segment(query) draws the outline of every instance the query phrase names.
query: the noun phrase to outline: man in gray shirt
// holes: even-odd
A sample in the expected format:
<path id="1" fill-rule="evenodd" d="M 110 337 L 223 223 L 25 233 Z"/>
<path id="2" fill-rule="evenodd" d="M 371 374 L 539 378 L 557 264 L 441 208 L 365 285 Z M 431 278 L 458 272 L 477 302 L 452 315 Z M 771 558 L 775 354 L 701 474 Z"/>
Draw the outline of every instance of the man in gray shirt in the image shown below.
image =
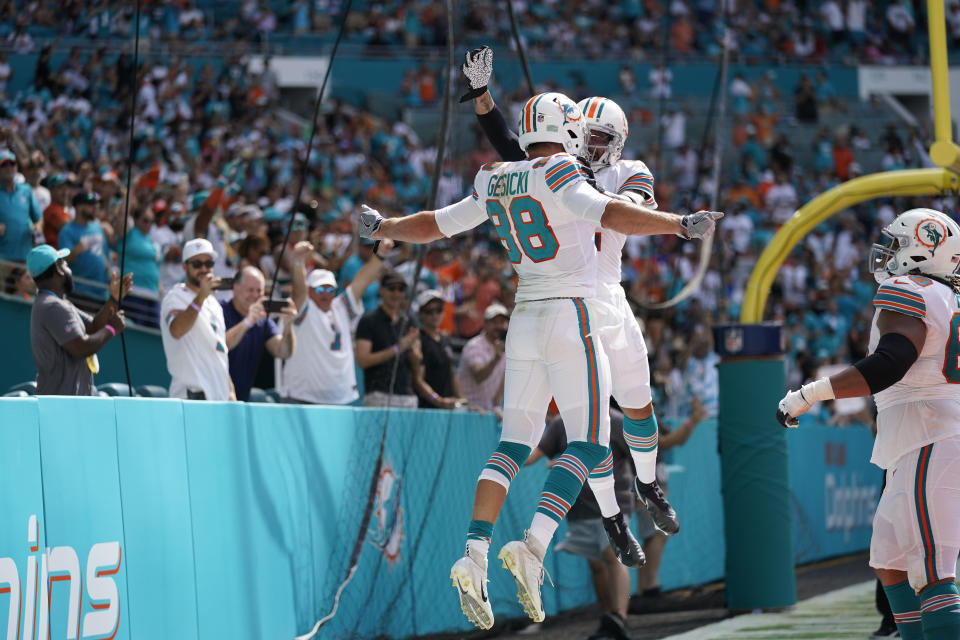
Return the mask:
<path id="1" fill-rule="evenodd" d="M 119 310 L 120 280 L 114 273 L 109 284 L 109 298 L 94 317 L 76 308 L 66 297 L 73 289 L 73 278 L 71 270 L 65 259 L 70 250 L 58 251 L 49 245 L 41 245 L 32 249 L 27 255 L 27 268 L 37 284 L 38 294 L 33 304 L 30 334 L 33 356 L 37 372 L 37 395 L 94 395 L 93 375 L 99 371 L 98 351 L 114 336 L 125 329 L 124 312 Z M 123 279 L 124 294 L 132 285 L 132 274 L 127 274 Z"/>

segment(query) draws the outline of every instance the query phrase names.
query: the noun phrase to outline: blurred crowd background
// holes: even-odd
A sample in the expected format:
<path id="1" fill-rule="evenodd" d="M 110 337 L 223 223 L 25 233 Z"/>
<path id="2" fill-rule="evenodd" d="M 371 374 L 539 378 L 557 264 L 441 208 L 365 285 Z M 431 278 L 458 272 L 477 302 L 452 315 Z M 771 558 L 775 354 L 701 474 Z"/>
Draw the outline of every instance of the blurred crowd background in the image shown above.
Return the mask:
<path id="1" fill-rule="evenodd" d="M 103 284 L 118 265 L 128 199 L 126 270 L 133 271 L 138 308 L 127 312 L 133 322 L 155 328 L 155 301 L 183 277 L 179 251 L 198 211 L 212 207 L 219 277 L 251 264 L 272 280 L 284 237 L 313 243 L 310 267 L 332 270 L 342 288 L 371 255 L 356 239 L 354 219 L 362 202 L 393 216 L 427 209 L 437 143 L 404 118 L 385 118 L 367 104 L 330 98 L 322 111 L 300 201 L 294 201 L 310 128 L 285 110 L 270 54 L 332 42 L 344 3 L 333 0 L 144 0 L 139 32 L 145 49 L 135 70 L 131 43 L 136 27 L 130 2 L 17 0 L 0 5 L 0 148 L 0 185 L 25 182 L 42 212 L 43 226 L 24 221 L 21 207 L 0 197 L 0 255 L 5 295 L 30 299 L 36 290 L 20 264 L 34 243 L 74 246 L 91 235 L 73 266 L 80 298 L 105 299 Z M 711 326 L 738 318 L 747 280 L 762 249 L 799 206 L 844 180 L 875 171 L 930 166 L 931 123 L 922 119 L 906 125 L 881 103 L 841 97 L 820 65 L 923 64 L 928 57 L 923 2 L 846 0 L 729 0 L 732 64 L 761 66 L 761 73 L 731 73 L 717 208 L 726 212 L 705 279 L 692 298 L 665 311 L 649 311 L 643 303 L 667 300 L 679 291 L 697 269 L 697 246 L 674 238 L 630 239 L 623 258 L 624 281 L 648 340 L 658 412 L 668 418 L 689 415 L 694 396 L 715 416 L 717 396 Z M 515 2 L 525 45 L 532 60 L 619 58 L 654 65 L 648 74 L 623 64 L 614 96 L 630 119 L 631 139 L 623 156 L 645 160 L 654 172 L 660 208 L 684 212 L 708 205 L 714 192 L 713 137 L 695 134 L 711 95 L 674 97 L 671 65 L 694 60 L 714 62 L 720 50 L 723 3 L 715 0 L 541 2 Z M 794 389 L 820 369 L 864 357 L 875 287 L 865 259 L 882 226 L 902 210 L 923 205 L 957 216 L 957 200 L 951 197 L 875 200 L 842 212 L 816 228 L 788 258 L 775 281 L 766 316 L 786 326 L 788 386 Z M 428 247 L 419 289 L 440 290 L 446 305 L 441 326 L 456 353 L 484 327 L 484 311 L 496 301 L 511 309 L 516 279 L 489 224 L 470 234 Z M 444 3 L 408 0 L 393 2 L 354 2 L 344 37 L 348 54 L 387 55 L 446 45 Z M 437 193 L 437 207 L 463 198 L 478 167 L 496 157 L 464 110 L 457 124 L 469 132 L 470 147 L 447 155 Z M 511 54 L 509 18 L 498 2 L 476 1 L 460 9 L 458 46 L 489 43 L 505 63 Z M 435 106 L 442 95 L 441 62 L 436 54 L 402 78 L 402 103 L 411 109 Z M 560 89 L 577 100 L 594 94 L 588 79 L 574 74 L 543 82 L 537 89 Z M 490 87 L 511 122 L 528 95 L 524 86 Z M 402 244 L 389 255 L 388 267 L 411 280 L 417 249 Z M 947 0 L 948 40 L 960 45 L 960 1 Z M 867 404 L 824 409 L 835 424 L 862 417 Z M 777 81 L 781 64 L 806 64 L 792 88 Z M 220 65 L 194 63 L 196 47 L 218 50 Z M 379 293 L 375 283 L 363 296 L 366 311 L 377 308 Z M 250 65 L 251 53 L 266 54 L 262 64 Z M 131 126 L 131 91 L 137 106 Z M 290 279 L 281 266 L 280 287 Z M 13 63 L 28 56 L 33 66 Z"/>

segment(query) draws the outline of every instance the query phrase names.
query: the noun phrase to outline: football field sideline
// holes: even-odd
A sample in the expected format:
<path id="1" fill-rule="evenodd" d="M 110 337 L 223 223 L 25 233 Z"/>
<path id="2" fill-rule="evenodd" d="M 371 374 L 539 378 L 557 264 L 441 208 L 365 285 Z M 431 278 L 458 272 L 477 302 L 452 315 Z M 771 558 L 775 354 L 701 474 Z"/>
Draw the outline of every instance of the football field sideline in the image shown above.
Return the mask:
<path id="1" fill-rule="evenodd" d="M 875 581 L 870 580 L 825 593 L 800 602 L 789 610 L 780 612 L 769 612 L 741 615 L 675 635 L 668 636 L 665 640 L 778 640 L 796 638 L 823 640 L 866 638 L 877 628 L 880 618 L 875 607 Z"/>

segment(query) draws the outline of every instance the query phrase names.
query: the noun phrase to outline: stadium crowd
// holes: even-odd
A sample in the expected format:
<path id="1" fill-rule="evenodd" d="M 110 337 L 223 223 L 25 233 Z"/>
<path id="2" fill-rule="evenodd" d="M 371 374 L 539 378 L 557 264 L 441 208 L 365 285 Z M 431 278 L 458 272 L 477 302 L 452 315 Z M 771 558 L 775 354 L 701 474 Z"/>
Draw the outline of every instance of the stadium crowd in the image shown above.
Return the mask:
<path id="1" fill-rule="evenodd" d="M 574 5 L 547 0 L 536 0 L 517 4 L 517 23 L 531 58 L 557 59 L 575 51 L 578 57 L 628 56 L 635 61 L 657 56 L 664 43 L 675 58 L 717 55 L 723 26 L 717 18 L 726 8 L 729 12 L 735 60 L 769 62 L 920 63 L 926 60 L 925 3 L 917 0 L 826 0 L 815 2 L 800 0 L 621 0 L 614 2 L 591 0 Z M 155 40 L 176 40 L 199 43 L 230 40 L 277 44 L 298 36 L 332 39 L 340 25 L 337 17 L 346 4 L 340 0 L 249 0 L 218 4 L 207 0 L 165 0 L 145 3 L 140 34 Z M 34 35 L 80 36 L 95 39 L 132 36 L 134 7 L 93 0 L 19 0 L 0 6 L 0 34 L 17 52 L 30 52 L 36 45 Z M 446 20 L 442 4 L 431 0 L 391 0 L 387 2 L 354 2 L 346 26 L 346 41 L 375 52 L 445 45 Z M 457 18 L 456 31 L 466 38 L 502 45 L 512 40 L 509 15 L 493 0 L 472 1 Z M 960 3 L 950 0 L 946 6 L 949 34 L 955 44 L 960 42 Z"/>
<path id="2" fill-rule="evenodd" d="M 389 122 L 340 102 L 324 114 L 318 126 L 300 204 L 293 202 L 308 133 L 277 116 L 272 108 L 279 94 L 274 71 L 250 72 L 241 56 L 227 56 L 218 72 L 209 66 L 196 70 L 178 56 L 145 58 L 138 70 L 131 192 L 127 192 L 131 56 L 76 50 L 54 67 L 49 45 L 40 52 L 30 92 L 6 98 L 0 132 L 0 184 L 7 172 L 18 190 L 29 187 L 44 222 L 40 225 L 31 207 L 0 201 L 0 259 L 19 264 L 36 242 L 71 250 L 70 263 L 80 283 L 74 294 L 102 304 L 111 272 L 119 266 L 123 228 L 127 228 L 125 269 L 134 273 L 134 287 L 125 306 L 132 322 L 157 327 L 159 300 L 184 278 L 181 249 L 186 241 L 203 235 L 213 244 L 216 277 L 230 277 L 248 265 L 261 272 L 267 288 L 276 274 L 279 298 L 291 294 L 292 257 L 298 244 L 306 270 L 327 269 L 341 293 L 372 258 L 372 248 L 356 241 L 353 222 L 361 202 L 396 216 L 426 208 L 436 151 L 403 122 Z M 630 239 L 624 259 L 624 276 L 649 342 L 655 388 L 665 417 L 685 417 L 695 395 L 716 415 L 716 379 L 691 372 L 715 372 L 711 325 L 736 318 L 751 269 L 772 235 L 800 204 L 847 178 L 876 170 L 928 166 L 927 132 L 891 125 L 883 131 L 821 127 L 812 142 L 785 134 L 783 123 L 816 123 L 823 112 L 842 113 L 847 108 L 822 74 L 810 73 L 791 96 L 782 96 L 766 74 L 751 82 L 738 75 L 730 81 L 733 162 L 723 167 L 719 209 L 727 212 L 703 283 L 693 298 L 667 311 L 646 311 L 642 302 L 669 299 L 693 276 L 698 258 L 692 245 L 666 240 Z M 790 336 L 787 386 L 796 387 L 822 367 L 862 357 L 869 328 L 873 283 L 862 262 L 881 225 L 909 206 L 928 206 L 957 215 L 955 198 L 866 202 L 825 222 L 788 258 L 771 293 L 771 316 L 784 322 Z M 486 224 L 457 242 L 430 245 L 417 291 L 435 290 L 443 301 L 442 315 L 431 335 L 450 336 L 444 350 L 459 351 L 467 341 L 483 333 L 491 304 L 512 305 L 516 281 L 495 236 Z M 670 105 L 663 119 L 662 148 L 631 149 L 655 169 L 657 201 L 669 210 L 693 209 L 710 201 L 713 150 L 693 151 L 682 111 Z M 266 3 L 245 2 L 233 27 L 220 25 L 189 2 L 175 3 L 180 17 L 175 30 L 165 2 L 151 6 L 151 28 L 176 38 L 239 36 Z M 438 207 L 461 198 L 478 166 L 496 158 L 478 133 L 475 151 L 446 160 L 438 192 Z M 818 8 L 809 3 L 743 3 L 737 21 L 751 16 L 770 28 L 837 5 L 845 16 L 864 3 L 827 1 Z M 112 36 L 127 12 L 104 3 L 71 3 L 56 28 L 93 36 L 94 18 Z M 656 126 L 646 97 L 627 67 L 620 79 L 633 132 Z M 304 11 L 310 32 L 324 31 L 318 3 L 287 2 L 290 13 L 276 12 L 277 29 L 301 24 Z M 411 285 L 415 248 L 400 245 L 386 257 L 383 273 L 396 273 Z M 667 14 L 702 25 L 717 3 L 675 1 Z M 16 20 L 0 14 L 3 24 L 48 24 L 50 3 L 34 2 Z M 30 297 L 29 275 L 17 267 L 4 269 L 6 294 Z M 907 10 L 909 2 L 893 2 L 885 10 L 866 2 L 867 24 L 883 33 L 893 9 Z M 503 29 L 498 12 L 471 11 L 463 18 L 472 31 Z M 586 35 L 603 27 L 594 2 L 567 24 Z M 657 3 L 623 2 L 617 10 L 631 19 L 646 20 Z M 375 278 L 359 295 L 365 312 L 377 310 L 381 293 Z M 404 3 L 408 15 L 431 25 L 430 4 Z M 859 40 L 842 28 L 827 36 L 866 49 L 874 39 Z M 498 98 L 512 116 L 525 96 L 518 90 Z M 669 71 L 660 69 L 650 88 L 669 93 Z M 419 383 L 420 401 L 436 407 L 432 386 Z M 458 407 L 459 392 L 448 389 L 438 403 Z M 536 16 L 547 4 L 530 3 L 525 15 Z M 350 28 L 366 34 L 371 28 L 358 18 Z M 16 47 L 22 28 L 16 25 L 7 41 Z M 436 88 L 418 88 L 418 97 L 436 96 Z M 579 99 L 589 89 L 582 86 L 566 90 Z M 11 74 L 0 57 L 0 81 Z M 123 221 L 128 194 L 130 220 Z"/>

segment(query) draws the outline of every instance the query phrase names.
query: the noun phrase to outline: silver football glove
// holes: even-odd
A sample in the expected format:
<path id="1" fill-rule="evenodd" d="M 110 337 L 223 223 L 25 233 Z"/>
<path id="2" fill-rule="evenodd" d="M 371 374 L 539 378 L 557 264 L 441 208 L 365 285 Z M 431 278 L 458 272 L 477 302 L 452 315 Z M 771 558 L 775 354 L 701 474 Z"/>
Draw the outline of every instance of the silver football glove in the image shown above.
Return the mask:
<path id="1" fill-rule="evenodd" d="M 379 212 L 371 208 L 364 204 L 360 205 L 362 210 L 358 222 L 358 232 L 360 237 L 367 238 L 372 238 L 375 233 L 379 230 L 381 224 L 384 219 Z"/>
<path id="2" fill-rule="evenodd" d="M 493 69 L 492 63 L 493 51 L 487 45 L 480 48 L 468 51 L 465 56 L 465 61 L 461 68 L 469 83 L 470 90 L 459 99 L 461 103 L 477 98 L 484 93 L 487 89 Z"/>
<path id="3" fill-rule="evenodd" d="M 715 230 L 716 222 L 723 217 L 724 213 L 713 211 L 701 211 L 696 213 L 686 215 L 682 217 L 681 224 L 688 239 L 698 238 L 703 239 L 709 238 Z"/>

